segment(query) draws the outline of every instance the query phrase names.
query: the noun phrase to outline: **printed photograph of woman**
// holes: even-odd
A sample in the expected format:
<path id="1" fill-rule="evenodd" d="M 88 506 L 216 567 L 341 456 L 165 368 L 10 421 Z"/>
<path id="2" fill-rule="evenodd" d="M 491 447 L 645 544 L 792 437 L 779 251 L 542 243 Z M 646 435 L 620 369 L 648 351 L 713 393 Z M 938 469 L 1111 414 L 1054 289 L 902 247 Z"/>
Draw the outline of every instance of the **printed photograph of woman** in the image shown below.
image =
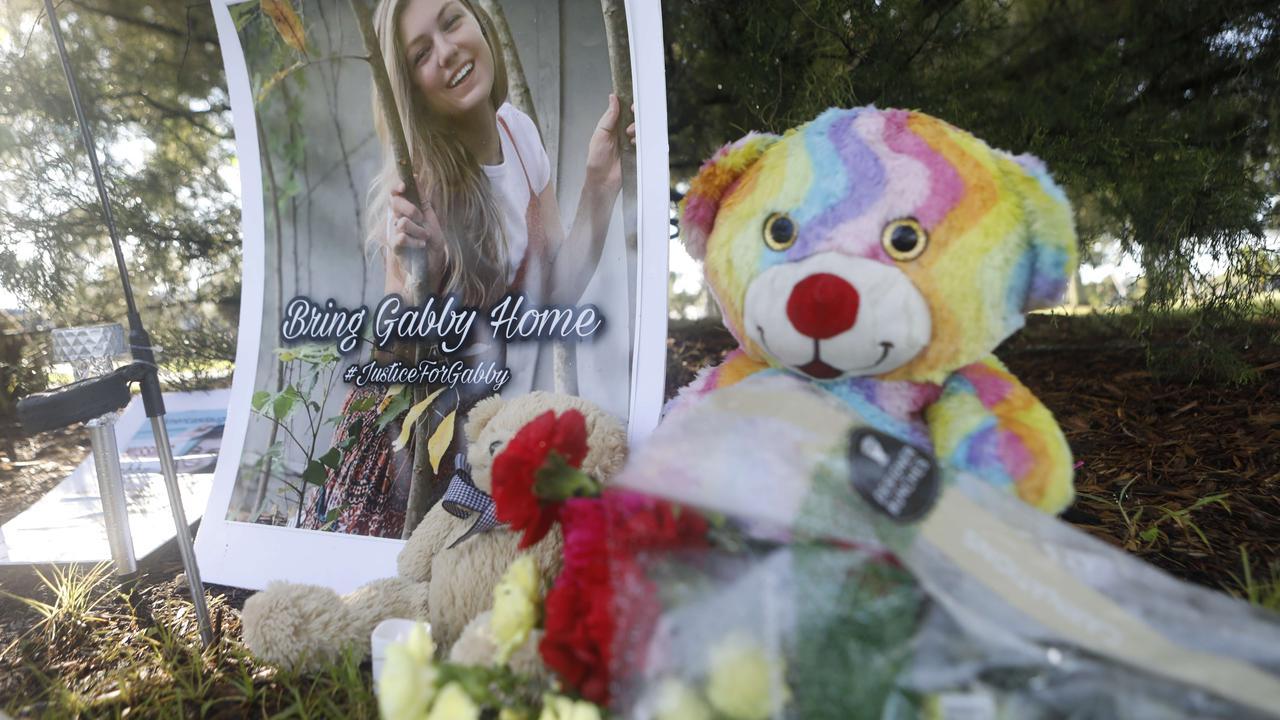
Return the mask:
<path id="1" fill-rule="evenodd" d="M 370 0 L 370 19 L 394 103 L 378 96 L 366 58 L 372 56 L 348 1 L 295 0 L 296 22 L 282 23 L 251 2 L 230 6 L 253 89 L 262 170 L 264 267 L 263 309 L 253 407 L 225 519 L 330 534 L 401 540 L 451 483 L 468 482 L 462 429 L 469 408 L 495 391 L 507 397 L 542 389 L 581 394 L 625 420 L 630 409 L 636 272 L 635 217 L 623 214 L 621 156 L 634 151 L 635 129 L 612 84 L 610 52 L 627 52 L 629 38 L 609 38 L 599 1 L 582 0 Z M 409 308 L 433 297 L 478 309 L 479 317 L 459 349 L 446 352 L 439 343 L 402 340 L 380 345 L 366 325 L 357 350 L 341 353 L 334 343 L 285 341 L 279 322 L 287 303 L 300 297 L 341 308 L 374 308 L 394 294 Z M 509 297 L 522 299 L 524 308 L 592 307 L 604 319 L 599 332 L 574 342 L 501 338 L 487 322 L 490 310 Z M 346 372 L 355 365 L 423 362 L 474 369 L 491 366 L 507 370 L 504 383 L 429 382 L 418 385 L 354 384 Z M 387 116 L 393 112 L 401 127 L 414 185 L 406 189 Z M 430 462 L 413 462 L 430 438 Z"/>
<path id="2" fill-rule="evenodd" d="M 622 179 L 615 129 L 619 116 L 618 100 L 612 93 L 587 145 L 585 180 L 576 213 L 567 233 L 562 223 L 546 150 L 532 119 L 509 102 L 507 69 L 491 18 L 471 0 L 382 0 L 373 16 L 423 205 L 416 206 L 406 198 L 390 145 L 389 129 L 380 112 L 374 114 L 384 162 L 369 191 L 368 254 L 383 258 L 386 295 L 414 296 L 408 283 L 411 256 L 426 254 L 426 286 L 460 297 L 464 306 L 489 308 L 507 293 L 522 293 L 533 306 L 576 304 L 598 264 Z M 378 434 L 364 431 L 305 511 L 302 528 L 399 538 L 404 531 L 412 467 L 411 445 L 396 452 L 391 442 L 401 429 L 398 419 Z M 460 354 L 471 364 L 489 360 L 512 373 L 502 392 L 510 394 L 552 389 L 548 354 L 536 343 L 504 343 L 477 331 Z M 387 387 L 369 386 L 351 392 L 335 444 L 352 437 L 347 430 L 375 424 Z M 493 389 L 482 385 L 458 388 L 439 397 L 427 411 L 441 421 L 451 411 L 461 416 Z M 437 474 L 437 495 L 442 493 L 448 478 L 465 471 L 462 423 L 455 423 L 454 439 Z M 351 409 L 362 404 L 373 408 L 361 413 Z M 545 362 L 539 377 L 539 354 Z"/>

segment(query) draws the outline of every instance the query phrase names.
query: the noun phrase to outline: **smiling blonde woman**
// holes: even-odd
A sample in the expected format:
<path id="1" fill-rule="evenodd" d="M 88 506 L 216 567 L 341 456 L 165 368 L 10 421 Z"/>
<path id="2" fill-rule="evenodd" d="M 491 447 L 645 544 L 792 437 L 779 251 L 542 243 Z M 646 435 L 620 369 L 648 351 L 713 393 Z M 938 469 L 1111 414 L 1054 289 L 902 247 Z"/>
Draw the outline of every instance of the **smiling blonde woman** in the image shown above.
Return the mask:
<path id="1" fill-rule="evenodd" d="M 384 257 L 386 293 L 408 297 L 408 259 L 426 253 L 426 287 L 458 296 L 464 304 L 486 310 L 509 292 L 523 294 L 527 306 L 576 304 L 599 263 L 612 211 L 622 183 L 615 128 L 620 113 L 617 98 L 612 96 L 588 143 L 583 189 L 570 229 L 563 227 L 547 154 L 534 121 L 507 101 L 507 70 L 492 20 L 472 0 L 381 0 L 373 16 L 422 204 L 417 207 L 407 199 L 392 155 L 390 133 L 375 96 L 375 126 L 382 145 L 383 165 L 371 185 L 367 249 Z M 355 451 L 346 453 L 308 512 L 304 526 L 358 534 L 400 536 L 412 459 L 391 449 L 396 423 L 377 433 L 373 429 L 381 402 L 370 404 L 369 397 L 381 400 L 382 389 L 364 388 L 350 394 L 335 445 L 356 432 L 364 432 Z M 455 357 L 469 364 L 497 363 L 511 369 L 504 396 L 537 389 L 538 342 L 505 344 L 478 335 Z M 493 388 L 460 386 L 454 398 L 447 392 L 437 404 L 457 409 L 460 417 Z M 445 457 L 460 458 L 465 451 L 460 430 Z M 453 473 L 458 469 L 446 460 L 439 473 Z"/>

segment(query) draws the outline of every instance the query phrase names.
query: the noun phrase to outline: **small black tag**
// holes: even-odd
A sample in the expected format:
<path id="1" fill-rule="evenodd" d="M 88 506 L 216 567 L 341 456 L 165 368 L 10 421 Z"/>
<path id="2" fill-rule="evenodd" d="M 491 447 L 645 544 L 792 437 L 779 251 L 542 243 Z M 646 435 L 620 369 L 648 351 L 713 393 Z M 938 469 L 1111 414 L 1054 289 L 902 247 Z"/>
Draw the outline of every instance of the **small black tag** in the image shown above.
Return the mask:
<path id="1" fill-rule="evenodd" d="M 865 500 L 895 522 L 905 524 L 920 519 L 933 507 L 939 492 L 939 482 L 937 466 L 930 454 L 884 433 L 866 428 L 860 428 L 851 432 L 849 446 L 851 481 L 854 487 Z"/>

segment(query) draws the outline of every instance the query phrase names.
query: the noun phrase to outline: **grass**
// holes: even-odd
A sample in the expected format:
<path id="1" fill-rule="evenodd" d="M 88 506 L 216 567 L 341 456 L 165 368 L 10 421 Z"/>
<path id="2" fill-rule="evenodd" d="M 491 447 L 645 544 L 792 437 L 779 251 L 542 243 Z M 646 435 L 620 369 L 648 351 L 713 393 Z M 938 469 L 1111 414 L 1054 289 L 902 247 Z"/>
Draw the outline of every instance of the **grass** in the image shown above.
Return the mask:
<path id="1" fill-rule="evenodd" d="M 55 566 L 49 574 L 37 570 L 35 574 L 52 596 L 48 602 L 2 592 L 5 596 L 13 598 L 36 612 L 41 617 L 30 631 L 42 635 L 47 647 L 56 650 L 80 642 L 91 632 L 94 625 L 107 622 L 97 611 L 109 597 L 118 592 L 119 586 L 110 582 L 111 563 L 101 563 L 85 571 L 76 566 Z"/>
<path id="2" fill-rule="evenodd" d="M 305 677 L 258 663 L 237 639 L 240 625 L 222 597 L 213 595 L 209 605 L 220 633 L 210 648 L 201 648 L 192 604 L 171 594 L 166 585 L 137 590 L 121 587 L 102 565 L 87 569 L 68 568 L 41 575 L 40 598 L 25 598 L 6 593 L 35 615 L 33 625 L 0 652 L 0 708 L 15 718 L 119 717 L 178 718 L 377 718 L 377 706 L 368 665 L 353 656 Z"/>
<path id="3" fill-rule="evenodd" d="M 1280 325 L 1274 321 L 1280 311 L 1280 293 L 1272 292 L 1235 305 L 1187 304 L 1162 309 L 1127 306 L 1106 308 L 1061 306 L 1031 313 L 1039 322 L 1032 321 L 1017 342 L 1028 344 L 1047 341 L 1057 344 L 1074 339 L 1092 344 L 1105 337 L 1109 342 L 1133 344 L 1135 351 L 1144 353 L 1148 370 L 1166 382 L 1187 384 L 1201 382 L 1247 385 L 1256 384 L 1262 377 L 1245 359 L 1250 348 L 1280 343 Z"/>
<path id="4" fill-rule="evenodd" d="M 1256 606 L 1280 612 L 1280 562 L 1272 562 L 1267 567 L 1264 576 L 1259 577 L 1254 575 L 1252 564 L 1246 546 L 1240 546 L 1241 562 L 1243 570 L 1240 576 L 1232 575 L 1237 587 L 1231 589 L 1232 594 Z"/>
<path id="5" fill-rule="evenodd" d="M 1207 550 L 1212 550 L 1212 545 L 1207 536 L 1191 517 L 1197 511 L 1216 504 L 1230 514 L 1230 507 L 1227 500 L 1231 493 L 1217 493 L 1198 498 L 1189 505 L 1179 508 L 1165 503 L 1149 505 L 1127 506 L 1126 501 L 1129 497 L 1129 491 L 1138 478 L 1132 478 L 1122 486 L 1115 499 L 1111 500 L 1090 493 L 1080 493 L 1080 497 L 1102 504 L 1114 503 L 1125 526 L 1125 548 L 1131 551 L 1144 547 L 1149 548 L 1167 542 L 1169 538 L 1167 531 L 1170 525 L 1178 528 L 1189 542 L 1194 535 Z"/>

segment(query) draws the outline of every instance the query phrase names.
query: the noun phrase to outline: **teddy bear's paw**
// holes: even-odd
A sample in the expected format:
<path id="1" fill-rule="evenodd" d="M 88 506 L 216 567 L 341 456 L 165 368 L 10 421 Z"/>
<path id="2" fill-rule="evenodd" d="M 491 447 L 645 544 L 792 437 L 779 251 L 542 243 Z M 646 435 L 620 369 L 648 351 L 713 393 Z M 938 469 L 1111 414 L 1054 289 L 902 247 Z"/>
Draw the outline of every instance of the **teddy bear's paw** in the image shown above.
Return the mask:
<path id="1" fill-rule="evenodd" d="M 265 590 L 249 598 L 242 611 L 243 641 L 250 651 L 260 659 L 287 669 L 306 672 L 315 670 L 339 660 L 347 652 L 359 651 L 362 641 L 367 654 L 369 638 L 367 632 L 360 638 L 351 610 L 333 590 L 319 586 L 279 582 L 270 584 Z"/>
<path id="2" fill-rule="evenodd" d="M 371 633 L 379 622 L 392 618 L 429 620 L 427 608 L 428 584 L 414 581 L 401 577 L 392 577 L 373 581 L 344 596 L 342 600 L 348 607 L 353 625 L 353 632 L 361 637 L 365 651 L 367 652 Z"/>

